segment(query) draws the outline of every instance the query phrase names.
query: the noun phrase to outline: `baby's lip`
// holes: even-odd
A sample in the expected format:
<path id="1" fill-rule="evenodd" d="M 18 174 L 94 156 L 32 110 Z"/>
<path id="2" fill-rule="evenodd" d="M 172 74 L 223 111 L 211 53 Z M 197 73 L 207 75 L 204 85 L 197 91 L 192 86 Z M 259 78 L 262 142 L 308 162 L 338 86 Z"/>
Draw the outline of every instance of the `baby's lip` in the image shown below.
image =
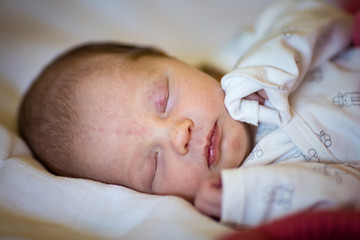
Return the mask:
<path id="1" fill-rule="evenodd" d="M 219 145 L 221 137 L 221 134 L 220 129 L 217 123 L 216 121 L 213 127 L 210 131 L 207 137 L 207 143 L 204 150 L 205 158 L 207 161 L 208 167 L 211 168 L 217 163 L 219 156 Z"/>

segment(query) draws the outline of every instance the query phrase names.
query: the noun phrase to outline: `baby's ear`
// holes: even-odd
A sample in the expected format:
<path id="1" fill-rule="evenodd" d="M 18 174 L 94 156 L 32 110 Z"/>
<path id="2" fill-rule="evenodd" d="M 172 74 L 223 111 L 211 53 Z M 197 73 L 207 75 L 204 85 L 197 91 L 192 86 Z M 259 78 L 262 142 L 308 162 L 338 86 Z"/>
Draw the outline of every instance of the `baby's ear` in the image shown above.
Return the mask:
<path id="1" fill-rule="evenodd" d="M 207 64 L 202 64 L 197 67 L 200 71 L 206 73 L 214 78 L 220 82 L 221 78 L 225 75 L 225 71 L 224 71 L 217 67 Z"/>

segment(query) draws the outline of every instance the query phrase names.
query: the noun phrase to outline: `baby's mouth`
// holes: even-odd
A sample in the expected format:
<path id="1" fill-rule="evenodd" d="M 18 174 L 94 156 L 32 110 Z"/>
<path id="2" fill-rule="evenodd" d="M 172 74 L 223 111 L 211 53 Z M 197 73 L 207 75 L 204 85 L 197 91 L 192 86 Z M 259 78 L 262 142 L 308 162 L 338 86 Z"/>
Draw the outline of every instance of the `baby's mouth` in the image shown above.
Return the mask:
<path id="1" fill-rule="evenodd" d="M 210 132 L 209 136 L 207 138 L 208 143 L 206 147 L 205 148 L 205 154 L 209 168 L 212 168 L 217 163 L 219 155 L 219 145 L 221 137 L 221 133 L 219 128 L 217 122 L 215 122 L 214 126 Z"/>

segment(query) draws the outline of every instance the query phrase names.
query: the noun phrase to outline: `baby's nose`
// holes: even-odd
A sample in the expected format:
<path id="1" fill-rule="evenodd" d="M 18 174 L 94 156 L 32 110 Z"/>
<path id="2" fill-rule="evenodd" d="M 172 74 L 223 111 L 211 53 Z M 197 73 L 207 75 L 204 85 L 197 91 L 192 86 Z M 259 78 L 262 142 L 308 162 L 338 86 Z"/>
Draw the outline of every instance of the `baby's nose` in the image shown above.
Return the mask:
<path id="1" fill-rule="evenodd" d="M 190 141 L 191 137 L 192 128 L 194 127 L 194 124 L 192 120 L 188 118 L 184 118 L 175 123 L 174 126 L 171 137 L 171 144 L 175 151 L 181 155 L 185 155 L 188 151 L 188 145 Z"/>

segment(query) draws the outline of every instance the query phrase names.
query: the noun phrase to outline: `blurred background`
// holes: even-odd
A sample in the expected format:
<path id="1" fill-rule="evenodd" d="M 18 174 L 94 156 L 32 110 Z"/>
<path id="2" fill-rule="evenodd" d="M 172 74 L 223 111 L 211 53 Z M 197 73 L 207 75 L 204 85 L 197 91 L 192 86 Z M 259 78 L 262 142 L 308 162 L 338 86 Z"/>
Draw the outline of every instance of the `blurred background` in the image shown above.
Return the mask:
<path id="1" fill-rule="evenodd" d="M 93 0 L 1 0 L 0 6 L 0 122 L 9 128 L 14 129 L 16 110 L 22 94 L 44 66 L 59 53 L 74 45 L 90 41 L 118 41 L 150 45 L 161 48 L 170 54 L 190 64 L 212 63 L 215 56 L 221 49 L 240 29 L 253 24 L 259 13 L 272 4 L 275 0 L 176 0 L 154 0 L 150 1 L 132 0 L 105 0 L 101 1 Z"/>

